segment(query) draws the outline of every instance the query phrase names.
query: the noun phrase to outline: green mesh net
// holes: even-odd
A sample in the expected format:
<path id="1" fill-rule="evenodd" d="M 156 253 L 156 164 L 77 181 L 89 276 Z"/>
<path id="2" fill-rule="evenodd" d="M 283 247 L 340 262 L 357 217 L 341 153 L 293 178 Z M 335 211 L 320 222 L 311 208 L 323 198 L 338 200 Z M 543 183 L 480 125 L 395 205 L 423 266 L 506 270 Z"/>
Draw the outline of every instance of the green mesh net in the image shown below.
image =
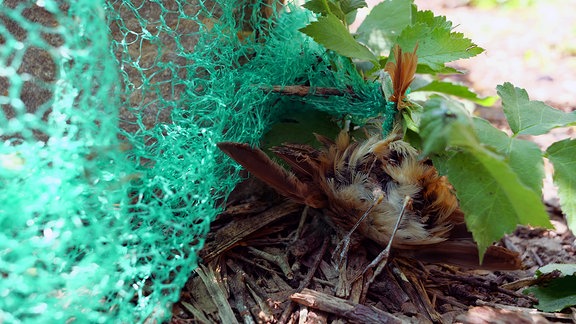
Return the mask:
<path id="1" fill-rule="evenodd" d="M 294 104 L 359 119 L 377 115 L 386 107 L 377 83 L 363 81 L 350 61 L 328 52 L 298 31 L 311 19 L 311 14 L 295 6 L 284 7 L 270 0 L 113 1 L 89 0 L 65 1 L 0 1 L 0 277 L 0 322 L 140 322 L 170 318 L 170 305 L 179 299 L 179 292 L 198 263 L 198 252 L 224 198 L 237 183 L 239 168 L 215 148 L 218 141 L 257 142 L 270 125 Z M 338 95 L 291 96 L 273 90 L 293 85 L 337 89 Z"/>

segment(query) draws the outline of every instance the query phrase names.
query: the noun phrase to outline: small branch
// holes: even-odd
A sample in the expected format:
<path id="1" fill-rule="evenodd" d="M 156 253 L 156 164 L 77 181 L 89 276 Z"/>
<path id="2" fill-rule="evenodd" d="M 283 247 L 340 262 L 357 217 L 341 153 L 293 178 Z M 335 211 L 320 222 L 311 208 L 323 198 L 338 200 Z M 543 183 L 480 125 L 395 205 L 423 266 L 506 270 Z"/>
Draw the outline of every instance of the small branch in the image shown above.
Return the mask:
<path id="1" fill-rule="evenodd" d="M 315 259 L 313 264 L 309 270 L 305 278 L 301 282 L 299 286 L 297 291 L 301 291 L 307 287 L 310 283 L 312 279 L 322 260 L 322 258 L 326 252 L 328 246 L 329 240 L 327 236 L 323 242 L 322 246 Z M 293 312 L 294 308 L 294 303 L 290 302 L 289 304 L 283 312 L 279 321 L 279 323 L 287 323 L 289 316 Z"/>
<path id="2" fill-rule="evenodd" d="M 254 255 L 262 258 L 275 264 L 280 268 L 287 279 L 292 280 L 294 277 L 294 275 L 288 261 L 286 255 L 274 255 L 257 249 L 253 247 L 249 246 L 248 248 L 250 253 L 254 254 Z"/>
<path id="3" fill-rule="evenodd" d="M 207 243 L 205 247 L 199 254 L 206 263 L 214 259 L 219 255 L 235 246 L 241 241 L 275 221 L 281 218 L 298 211 L 302 206 L 291 201 L 286 201 L 259 214 L 251 215 L 242 219 L 238 219 L 219 229 L 215 234 L 214 241 Z"/>
<path id="4" fill-rule="evenodd" d="M 231 252 L 227 253 L 227 256 L 239 260 L 264 270 L 268 272 L 273 272 L 277 274 L 277 275 L 282 274 L 281 272 L 274 269 L 269 268 L 245 257 L 241 255 Z"/>
<path id="5" fill-rule="evenodd" d="M 243 320 L 244 324 L 255 324 L 255 322 L 251 315 L 250 310 L 249 301 L 248 303 L 249 298 L 247 293 L 245 289 L 245 285 L 243 277 L 240 273 L 235 273 L 229 282 L 230 288 L 233 294 L 236 304 L 236 308 Z"/>
<path id="6" fill-rule="evenodd" d="M 556 271 L 554 271 L 549 273 L 543 274 L 536 278 L 533 277 L 523 278 L 510 283 L 504 284 L 501 285 L 501 288 L 509 290 L 516 291 L 526 287 L 535 285 L 548 282 L 549 281 L 560 277 L 561 273 Z"/>
<path id="7" fill-rule="evenodd" d="M 315 259 L 313 264 L 309 270 L 305 278 L 302 280 L 298 289 L 300 291 L 305 288 L 309 285 L 312 279 L 322 260 L 322 258 L 326 252 L 328 246 L 329 240 L 327 236 L 324 240 L 322 245 Z"/>
<path id="8" fill-rule="evenodd" d="M 218 314 L 220 319 L 223 323 L 238 323 L 233 311 L 227 299 L 226 293 L 218 283 L 218 282 L 222 282 L 221 278 L 217 278 L 216 273 L 212 266 L 205 266 L 201 264 L 195 271 L 199 276 L 209 292 L 212 299 L 218 310 Z"/>
<path id="9" fill-rule="evenodd" d="M 290 296 L 290 299 L 295 302 L 309 307 L 344 317 L 352 321 L 363 323 L 402 323 L 401 319 L 391 314 L 378 309 L 374 307 L 359 304 L 346 300 L 308 289 L 304 289 L 301 293 L 296 293 Z"/>
<path id="10" fill-rule="evenodd" d="M 264 290 L 255 282 L 253 278 L 249 275 L 237 264 L 232 260 L 232 259 L 228 259 L 226 262 L 227 266 L 235 273 L 233 279 L 241 275 L 242 283 L 247 289 L 253 299 L 257 304 L 251 303 L 251 298 L 246 298 L 247 302 L 250 307 L 253 316 L 257 318 L 259 322 L 264 320 L 264 322 L 269 321 L 273 318 L 273 313 L 268 302 L 270 302 L 270 299 Z M 264 297 L 266 300 L 265 302 Z"/>
<path id="11" fill-rule="evenodd" d="M 295 289 L 293 288 L 287 283 L 275 272 L 270 272 L 271 278 L 274 283 L 275 283 L 279 290 L 284 296 L 284 293 L 287 297 L 290 293 L 295 291 Z"/>
<path id="12" fill-rule="evenodd" d="M 252 314 L 257 317 L 259 322 L 263 322 L 268 323 L 272 322 L 274 318 L 272 310 L 270 308 L 270 299 L 265 296 L 266 300 L 263 299 L 263 295 L 258 292 L 254 287 L 258 287 L 249 283 L 247 285 L 248 290 L 260 308 L 260 313 L 256 315 Z"/>
<path id="13" fill-rule="evenodd" d="M 470 284 L 493 290 L 516 298 L 521 298 L 529 300 L 533 303 L 537 303 L 538 301 L 537 299 L 531 296 L 525 295 L 521 293 L 503 288 L 489 283 L 483 282 L 477 278 L 473 278 L 445 273 L 435 270 L 431 270 L 431 273 L 434 277 L 436 275 L 451 279 L 456 280 Z"/>
<path id="14" fill-rule="evenodd" d="M 291 243 L 293 243 L 301 238 L 302 233 L 306 219 L 308 214 L 309 206 L 305 206 L 301 214 L 301 215 L 297 230 L 296 231 Z"/>
<path id="15" fill-rule="evenodd" d="M 475 304 L 482 306 L 487 306 L 499 309 L 512 311 L 515 312 L 519 312 L 534 315 L 540 315 L 548 318 L 570 320 L 574 318 L 571 314 L 557 313 L 541 312 L 536 309 L 532 308 L 528 308 L 501 304 L 479 300 L 477 300 Z"/>
<path id="16" fill-rule="evenodd" d="M 435 309 L 422 282 L 415 273 L 410 270 L 413 268 L 408 268 L 407 271 L 403 271 L 395 264 L 393 265 L 392 272 L 396 278 L 397 283 L 408 296 L 420 314 L 433 322 L 437 322 L 441 321 L 441 316 Z"/>
<path id="17" fill-rule="evenodd" d="M 304 97 L 309 95 L 320 96 L 343 96 L 347 94 L 357 97 L 356 93 L 350 88 L 343 91 L 335 88 L 323 87 L 319 87 L 311 88 L 310 86 L 294 85 L 282 86 L 274 85 L 270 87 L 263 86 L 259 88 L 265 91 L 277 93 L 284 95 L 288 95 Z"/>
<path id="18" fill-rule="evenodd" d="M 457 307 L 463 310 L 465 310 L 469 308 L 468 306 L 459 302 L 452 297 L 450 296 L 443 296 L 440 294 L 433 294 L 434 298 L 438 299 L 453 306 Z"/>

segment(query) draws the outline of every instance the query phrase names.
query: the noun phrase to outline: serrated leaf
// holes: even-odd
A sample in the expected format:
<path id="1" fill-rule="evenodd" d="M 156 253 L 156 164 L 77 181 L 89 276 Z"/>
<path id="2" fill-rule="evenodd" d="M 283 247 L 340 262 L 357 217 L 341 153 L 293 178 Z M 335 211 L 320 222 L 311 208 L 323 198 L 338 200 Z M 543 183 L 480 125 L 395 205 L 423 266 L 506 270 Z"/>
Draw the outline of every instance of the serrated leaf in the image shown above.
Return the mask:
<path id="1" fill-rule="evenodd" d="M 464 38 L 463 34 L 454 32 L 441 28 L 432 28 L 424 23 L 416 23 L 405 28 L 397 39 L 397 43 L 402 48 L 413 48 L 418 43 L 418 49 L 417 53 L 420 64 L 425 64 L 435 71 L 439 71 L 443 69 L 445 63 L 464 58 L 469 58 L 480 54 L 484 50 L 475 44 L 468 38 Z"/>
<path id="2" fill-rule="evenodd" d="M 437 81 L 435 80 L 422 87 L 411 90 L 414 91 L 426 91 L 442 93 L 459 97 L 465 99 L 469 100 L 483 106 L 492 106 L 496 102 L 497 98 L 493 96 L 481 98 L 476 93 L 472 91 L 467 87 L 462 85 L 457 85 L 449 82 Z"/>
<path id="3" fill-rule="evenodd" d="M 564 276 L 576 275 L 576 264 L 568 264 L 550 263 L 540 268 L 536 271 L 536 275 L 539 276 L 550 273 L 556 270 L 560 271 Z"/>
<path id="4" fill-rule="evenodd" d="M 452 22 L 448 21 L 445 16 L 435 16 L 433 12 L 429 10 L 425 10 L 421 11 L 417 11 L 411 16 L 413 17 L 412 24 L 421 23 L 425 24 L 431 28 L 437 28 L 444 29 L 450 31 L 452 28 Z"/>
<path id="5" fill-rule="evenodd" d="M 330 10 L 330 14 L 331 14 L 338 18 L 340 21 L 345 22 L 346 20 L 346 15 L 341 8 L 339 3 L 328 2 L 328 3 Z"/>
<path id="6" fill-rule="evenodd" d="M 566 139 L 552 144 L 547 150 L 547 157 L 554 166 L 554 182 L 558 187 L 558 192 L 562 209 L 567 218 L 567 222 L 568 226 L 572 231 L 576 231 L 576 140 Z"/>
<path id="7" fill-rule="evenodd" d="M 369 49 L 355 40 L 349 32 L 345 25 L 335 16 L 330 14 L 318 18 L 318 20 L 299 30 L 314 39 L 314 40 L 328 49 L 333 50 L 339 54 L 348 57 L 377 62 L 377 59 Z"/>
<path id="8" fill-rule="evenodd" d="M 340 2 L 340 6 L 342 10 L 345 14 L 348 14 L 358 9 L 362 8 L 367 7 L 367 5 L 366 1 L 362 0 L 341 0 Z"/>
<path id="9" fill-rule="evenodd" d="M 374 6 L 357 30 L 358 39 L 372 48 L 376 53 L 381 54 L 389 52 L 396 39 L 403 29 L 411 23 L 412 7 L 411 1 L 401 0 L 385 0 Z"/>
<path id="10" fill-rule="evenodd" d="M 434 70 L 427 65 L 423 64 L 418 64 L 417 68 L 416 73 L 421 74 L 434 74 L 432 75 L 439 74 L 462 74 L 462 72 L 461 72 L 456 69 L 451 67 L 445 66 L 441 69 L 437 70 Z"/>
<path id="11" fill-rule="evenodd" d="M 523 184 L 532 189 L 535 193 L 541 195 L 542 189 L 543 179 L 545 175 L 542 153 L 538 145 L 533 142 L 516 138 L 511 138 L 504 132 L 496 128 L 487 121 L 480 118 L 474 118 L 474 127 L 477 135 L 482 143 L 490 146 L 503 156 L 512 169 L 519 177 Z"/>
<path id="12" fill-rule="evenodd" d="M 520 178 L 516 170 L 525 170 L 516 164 L 517 159 L 525 158 L 529 164 L 536 164 L 530 152 L 527 157 L 517 156 L 516 147 L 508 148 L 502 147 L 507 143 L 514 143 L 521 149 L 523 144 L 518 144 L 507 139 L 469 116 L 464 108 L 454 101 L 434 96 L 425 105 L 420 127 L 420 134 L 424 154 L 435 153 L 441 154 L 445 159 L 435 158 L 434 163 L 439 170 L 446 174 L 454 187 L 465 215 L 468 228 L 473 234 L 482 255 L 486 248 L 505 234 L 513 231 L 518 224 L 530 224 L 536 226 L 549 226 L 549 221 L 538 190 L 525 186 L 524 181 L 536 186 L 528 180 Z M 490 146 L 494 146 L 493 150 L 484 144 L 486 140 Z M 515 160 L 513 168 L 510 160 Z M 481 135 L 476 133 L 479 128 Z"/>
<path id="13" fill-rule="evenodd" d="M 530 293 L 534 294 L 535 297 L 538 298 L 539 302 L 535 307 L 540 310 L 546 312 L 558 312 L 568 307 L 576 305 L 576 276 L 566 276 L 564 277 L 558 278 L 551 281 L 545 285 L 527 288 L 524 292 L 525 294 Z"/>
<path id="14" fill-rule="evenodd" d="M 447 174 L 449 180 L 456 190 L 460 205 L 465 214 L 466 223 L 479 247 L 480 255 L 495 241 L 501 239 L 504 234 L 512 232 L 518 224 L 550 227 L 548 216 L 539 195 L 524 185 L 509 165 L 499 156 L 479 146 L 475 149 L 469 147 L 456 153 L 446 162 Z"/>
<path id="15" fill-rule="evenodd" d="M 455 101 L 447 100 L 439 96 L 435 96 L 428 100 L 424 107 L 424 113 L 422 114 L 420 126 L 420 135 L 422 139 L 422 155 L 426 156 L 432 153 L 441 153 L 445 151 L 448 146 L 456 146 L 479 145 L 473 130 L 471 120 L 464 108 L 461 104 Z"/>
<path id="16" fill-rule="evenodd" d="M 540 101 L 530 101 L 527 93 L 525 89 L 514 87 L 511 83 L 507 82 L 502 85 L 497 86 L 497 93 L 502 99 L 503 109 L 513 134 L 541 135 L 546 133 L 552 129 L 558 127 L 576 125 L 576 112 L 566 113 L 551 107 Z"/>
<path id="17" fill-rule="evenodd" d="M 408 105 L 401 111 L 402 115 L 402 119 L 404 120 L 404 124 L 405 130 L 410 130 L 416 133 L 420 132 L 419 131 L 420 119 L 422 115 L 422 107 L 415 103 L 412 102 Z"/>
<path id="18" fill-rule="evenodd" d="M 363 8 L 368 6 L 364 0 L 342 0 L 340 3 L 342 10 L 345 14 L 346 20 L 347 25 L 350 25 L 355 21 L 357 14 L 358 9 Z"/>
<path id="19" fill-rule="evenodd" d="M 301 6 L 315 13 L 323 15 L 327 15 L 330 11 L 327 0 L 310 0 Z"/>
<path id="20" fill-rule="evenodd" d="M 344 21 L 346 14 L 342 9 L 339 3 L 335 3 L 331 1 L 327 0 L 311 0 L 302 5 L 305 8 L 315 13 L 325 16 L 331 14 L 337 17 L 339 20 Z"/>

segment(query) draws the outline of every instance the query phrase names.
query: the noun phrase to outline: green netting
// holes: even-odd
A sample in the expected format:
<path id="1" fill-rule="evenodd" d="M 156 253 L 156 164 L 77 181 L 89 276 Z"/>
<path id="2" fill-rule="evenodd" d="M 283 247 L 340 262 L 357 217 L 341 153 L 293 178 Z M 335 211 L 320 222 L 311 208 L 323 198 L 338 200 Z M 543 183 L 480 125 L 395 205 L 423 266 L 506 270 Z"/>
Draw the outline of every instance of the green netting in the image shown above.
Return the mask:
<path id="1" fill-rule="evenodd" d="M 148 319 L 163 320 L 170 316 L 170 308 L 198 261 L 197 254 L 223 199 L 238 181 L 237 170 L 215 147 L 222 140 L 256 143 L 271 124 L 296 102 L 337 115 L 365 118 L 379 114 L 385 105 L 377 83 L 363 81 L 348 60 L 328 52 L 298 31 L 312 16 L 292 5 L 286 13 L 275 2 L 262 0 L 120 1 L 87 0 L 65 1 L 9 1 L 0 1 L 0 249 L 0 322 L 142 322 Z M 271 91 L 272 86 L 299 85 L 336 88 L 342 95 L 294 97 Z"/>

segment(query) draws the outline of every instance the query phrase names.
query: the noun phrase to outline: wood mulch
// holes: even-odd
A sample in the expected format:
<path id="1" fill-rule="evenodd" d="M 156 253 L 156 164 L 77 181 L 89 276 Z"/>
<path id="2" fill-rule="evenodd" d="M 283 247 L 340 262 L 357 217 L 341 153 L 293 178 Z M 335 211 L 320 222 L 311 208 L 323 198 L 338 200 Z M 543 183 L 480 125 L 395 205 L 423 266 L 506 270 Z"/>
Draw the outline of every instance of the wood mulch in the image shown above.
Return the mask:
<path id="1" fill-rule="evenodd" d="M 499 243 L 522 254 L 525 269 L 517 271 L 493 271 L 464 269 L 438 264 L 429 264 L 392 255 L 384 271 L 369 286 L 364 277 L 354 281 L 382 248 L 370 242 L 364 242 L 349 254 L 347 267 L 338 269 L 338 263 L 332 255 L 340 239 L 324 221 L 321 211 L 305 208 L 278 197 L 272 190 L 253 179 L 247 179 L 230 197 L 225 210 L 213 224 L 204 249 L 201 253 L 202 262 L 182 291 L 180 301 L 173 305 L 172 323 L 389 323 L 454 323 L 521 323 L 576 322 L 576 310 L 551 314 L 535 311 L 536 298 L 522 294 L 523 289 L 535 283 L 534 272 L 541 266 L 551 263 L 576 263 L 576 240 L 568 229 L 559 209 L 556 193 L 544 191 L 554 229 L 548 230 L 521 227 Z M 463 62 L 459 68 L 468 71 L 463 82 L 483 95 L 493 95 L 495 85 L 507 81 L 528 89 L 532 99 L 542 100 L 566 111 L 574 110 L 574 93 L 569 91 L 574 79 L 568 71 L 573 70 L 574 56 L 549 52 L 559 47 L 554 42 L 567 43 L 560 39 L 558 26 L 572 24 L 567 6 L 575 6 L 572 2 L 563 4 L 554 19 L 556 24 L 549 24 L 538 8 L 504 11 L 477 10 L 464 6 L 445 6 L 438 2 L 417 1 L 419 7 L 444 15 L 456 23 L 459 29 L 486 49 L 488 54 Z M 535 49 L 535 43 L 552 64 L 532 66 L 526 59 L 526 49 Z M 503 128 L 507 125 L 500 110 L 480 109 L 479 114 Z M 544 148 L 557 139 L 555 133 L 533 139 Z M 527 34 L 539 41 L 530 39 L 523 48 L 517 41 Z M 560 130 L 562 138 L 572 136 L 568 130 Z M 542 26 L 534 27 L 535 18 L 542 18 Z M 551 39 L 546 26 L 555 28 Z M 524 29 L 529 25 L 533 27 L 528 34 Z"/>
<path id="2" fill-rule="evenodd" d="M 545 230 L 522 227 L 501 243 L 522 253 L 526 269 L 521 271 L 497 272 L 461 269 L 444 265 L 428 264 L 392 256 L 383 271 L 369 287 L 363 278 L 352 282 L 369 262 L 379 253 L 381 248 L 369 242 L 351 251 L 346 269 L 339 269 L 332 255 L 339 238 L 323 220 L 321 212 L 297 205 L 276 196 L 274 192 L 251 179 L 240 185 L 229 201 L 225 210 L 213 224 L 204 249 L 201 254 L 203 260 L 181 292 L 180 300 L 174 304 L 171 323 L 245 323 L 404 322 L 522 323 L 571 322 L 576 321 L 575 311 L 553 314 L 540 313 L 534 310 L 535 298 L 521 294 L 524 288 L 534 283 L 534 272 L 538 267 L 552 262 L 576 263 L 575 238 L 568 230 L 555 201 L 549 209 L 555 230 Z M 565 1 L 555 10 L 540 8 L 508 11 L 478 10 L 465 6 L 442 6 L 442 2 L 467 2 L 463 1 L 417 1 L 420 9 L 431 9 L 437 14 L 447 15 L 457 29 L 486 49 L 486 53 L 472 59 L 457 63 L 456 67 L 467 72 L 460 80 L 484 95 L 495 95 L 495 85 L 508 81 L 527 89 L 533 99 L 542 100 L 565 111 L 576 111 L 574 33 L 576 1 Z M 170 110 L 151 106 L 143 121 L 149 128 L 159 121 L 169 121 Z M 32 112 L 45 100 L 46 93 L 32 91 L 24 92 L 27 106 Z M 540 137 L 542 148 L 561 138 L 575 136 L 572 128 Z M 497 125 L 507 125 L 500 110 L 484 108 L 479 112 Z M 30 70 L 30 74 L 54 77 L 44 64 L 37 64 L 39 71 Z M 120 120 L 131 121 L 135 116 L 123 110 Z M 37 22 L 51 17 L 32 11 Z M 50 61 L 48 53 L 37 53 L 36 57 Z M 137 123 L 123 123 L 124 130 L 129 131 Z M 160 14 L 145 6 L 154 2 L 142 2 L 152 16 Z M 189 49 L 194 47 L 195 37 L 190 37 Z M 132 101 L 140 101 L 139 93 L 135 92 Z M 120 37 L 119 31 L 112 31 L 112 38 Z M 177 62 L 184 59 L 175 55 L 172 60 Z M 155 60 L 156 55 L 141 55 Z M 174 89 L 161 87 L 162 92 Z M 540 1 L 540 6 L 549 5 L 544 1 Z M 154 98 L 149 96 L 146 100 L 152 102 Z M 176 51 L 164 50 L 169 54 Z"/>
<path id="3" fill-rule="evenodd" d="M 200 253 L 202 262 L 182 291 L 180 301 L 174 305 L 172 323 L 409 323 L 496 323 L 523 323 L 574 322 L 576 313 L 544 313 L 534 310 L 535 298 L 521 293 L 524 288 L 534 283 L 534 271 L 541 265 L 552 262 L 576 262 L 574 236 L 567 230 L 560 217 L 554 215 L 557 210 L 550 210 L 556 229 L 551 231 L 521 227 L 513 234 L 500 243 L 522 254 L 526 270 L 512 271 L 493 271 L 465 269 L 439 264 L 426 264 L 416 260 L 392 255 L 383 272 L 370 284 L 366 283 L 371 273 L 360 276 L 366 266 L 382 249 L 368 241 L 350 251 L 346 265 L 339 267 L 333 252 L 340 239 L 331 227 L 324 222 L 321 211 L 307 208 L 280 197 L 257 180 L 250 178 L 238 186 L 228 201 L 225 211 L 214 221 L 204 249 Z"/>

